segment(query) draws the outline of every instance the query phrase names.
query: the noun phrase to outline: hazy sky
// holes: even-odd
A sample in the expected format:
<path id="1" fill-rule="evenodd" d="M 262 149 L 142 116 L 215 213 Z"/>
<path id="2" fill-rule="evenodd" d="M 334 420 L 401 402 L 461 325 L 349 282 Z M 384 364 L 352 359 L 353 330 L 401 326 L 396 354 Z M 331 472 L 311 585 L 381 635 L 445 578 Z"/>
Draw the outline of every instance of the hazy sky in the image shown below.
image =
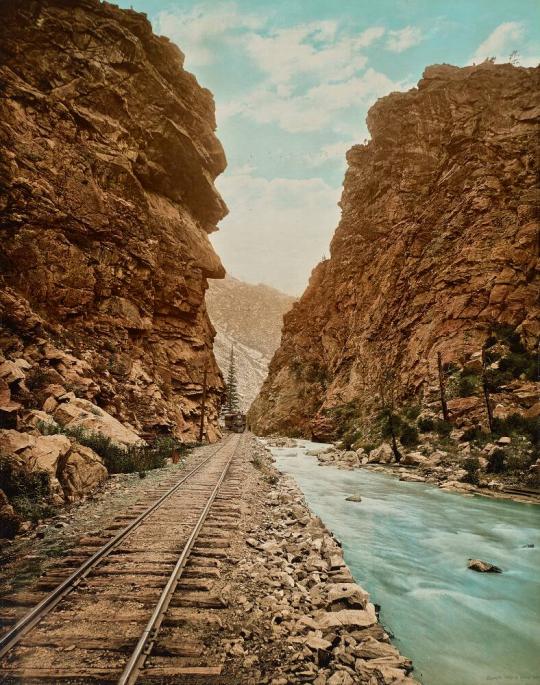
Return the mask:
<path id="1" fill-rule="evenodd" d="M 368 109 L 379 96 L 416 85 L 426 65 L 445 62 L 463 66 L 492 56 L 505 63 L 513 50 L 518 50 L 522 66 L 537 64 L 540 53 L 540 2 L 536 0 L 304 0 L 239 0 L 235 2 L 184 0 L 121 0 L 120 5 L 146 12 L 156 32 L 172 38 L 186 55 L 185 66 L 216 96 L 218 135 L 224 146 L 230 166 L 216 183 L 231 212 L 212 239 L 229 273 L 248 282 L 264 282 L 296 296 L 303 291 L 312 268 L 328 250 L 329 241 L 339 219 L 338 203 L 345 167 L 345 152 L 350 146 L 369 137 L 364 121 Z"/>

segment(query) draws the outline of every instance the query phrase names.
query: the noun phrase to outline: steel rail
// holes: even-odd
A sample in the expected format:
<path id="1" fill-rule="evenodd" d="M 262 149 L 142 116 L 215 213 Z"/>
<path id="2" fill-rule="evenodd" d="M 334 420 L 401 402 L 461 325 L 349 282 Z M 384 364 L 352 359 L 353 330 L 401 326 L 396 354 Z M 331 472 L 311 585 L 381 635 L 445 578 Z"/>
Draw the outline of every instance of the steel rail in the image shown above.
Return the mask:
<path id="1" fill-rule="evenodd" d="M 184 483 L 196 473 L 211 459 L 228 445 L 228 440 L 182 478 L 154 503 L 143 512 L 108 542 L 100 548 L 75 571 L 24 616 L 4 635 L 0 637 L 0 658 L 16 645 L 21 639 L 91 572 L 93 568 L 115 548 L 131 533 L 135 530 L 157 509 Z"/>
<path id="2" fill-rule="evenodd" d="M 240 444 L 240 436 L 231 455 L 227 461 L 221 474 L 179 557 L 173 570 L 163 590 L 152 614 L 137 644 L 118 681 L 118 685 L 133 685 L 136 681 L 146 659 L 151 652 L 154 643 L 157 638 L 159 630 L 188 559 L 198 535 L 205 522 L 206 518 Z"/>

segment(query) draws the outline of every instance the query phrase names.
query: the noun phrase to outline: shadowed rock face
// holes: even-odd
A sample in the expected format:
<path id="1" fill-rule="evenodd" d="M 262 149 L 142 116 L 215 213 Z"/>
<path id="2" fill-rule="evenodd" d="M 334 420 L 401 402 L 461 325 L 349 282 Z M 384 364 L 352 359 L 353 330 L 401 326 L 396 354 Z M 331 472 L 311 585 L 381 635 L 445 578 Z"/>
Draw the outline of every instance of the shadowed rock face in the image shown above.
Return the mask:
<path id="1" fill-rule="evenodd" d="M 540 111 L 538 99 L 538 70 L 485 63 L 477 67 L 458 68 L 446 65 L 429 67 L 415 89 L 381 98 L 370 110 L 367 121 L 373 139 L 366 145 L 356 145 L 347 153 L 348 166 L 341 203 L 342 217 L 331 244 L 331 258 L 316 266 L 306 292 L 286 317 L 282 342 L 271 363 L 269 376 L 251 411 L 252 424 L 261 432 L 331 436 L 335 427 L 325 410 L 354 401 L 366 407 L 375 395 L 379 368 L 394 369 L 398 401 L 421 401 L 435 382 L 437 351 L 442 353 L 443 361 L 462 364 L 480 350 L 494 324 L 505 324 L 517 330 L 528 349 L 534 349 L 540 331 L 533 279 L 535 261 L 534 244 L 538 228 L 535 218 L 535 178 L 536 120 Z"/>
<path id="2" fill-rule="evenodd" d="M 212 181 L 227 166 L 223 150 L 215 135 L 214 100 L 183 67 L 183 54 L 165 38 L 154 36 L 146 16 L 93 0 L 11 0 L 0 5 L 0 79 L 3 96 L 0 102 L 0 203 L 2 352 L 9 358 L 26 357 L 35 367 L 43 363 L 42 346 L 49 341 L 89 365 L 95 386 L 81 394 L 139 430 L 172 431 L 188 440 L 196 436 L 203 367 L 209 366 L 209 438 L 217 437 L 216 410 L 223 383 L 212 352 L 214 332 L 206 313 L 204 298 L 208 278 L 222 278 L 225 272 L 207 237 L 227 210 Z"/>

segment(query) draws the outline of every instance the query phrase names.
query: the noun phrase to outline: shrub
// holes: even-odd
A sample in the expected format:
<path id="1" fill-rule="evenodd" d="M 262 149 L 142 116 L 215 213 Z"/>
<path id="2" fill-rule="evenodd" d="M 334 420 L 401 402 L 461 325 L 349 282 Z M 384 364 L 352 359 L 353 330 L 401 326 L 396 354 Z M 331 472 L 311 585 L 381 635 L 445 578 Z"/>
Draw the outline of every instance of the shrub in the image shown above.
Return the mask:
<path id="1" fill-rule="evenodd" d="M 487 472 L 492 473 L 503 473 L 506 469 L 506 454 L 504 450 L 497 448 L 489 455 L 488 459 Z"/>
<path id="2" fill-rule="evenodd" d="M 48 472 L 40 470 L 32 471 L 27 469 L 21 464 L 6 458 L 0 458 L 0 481 L 2 488 L 16 511 L 24 518 L 34 521 L 52 515 L 56 510 L 47 502 L 50 492 L 50 476 Z"/>
<path id="3" fill-rule="evenodd" d="M 435 423 L 433 419 L 429 417 L 423 417 L 418 420 L 418 427 L 421 432 L 432 432 L 435 428 Z"/>
<path id="4" fill-rule="evenodd" d="M 484 431 L 480 426 L 473 426 L 465 430 L 460 440 L 464 442 L 475 442 L 484 443 L 488 441 L 490 437 L 488 433 Z"/>
<path id="5" fill-rule="evenodd" d="M 537 380 L 538 374 L 538 366 L 537 361 L 534 356 L 527 353 L 521 353 L 511 352 L 507 357 L 503 357 L 499 363 L 499 370 L 503 372 L 507 372 L 514 378 L 519 378 L 523 373 L 527 379 L 534 381 Z"/>
<path id="6" fill-rule="evenodd" d="M 400 442 L 405 446 L 413 446 L 418 445 L 419 439 L 418 431 L 416 427 L 406 423 L 403 423 L 401 427 Z"/>
<path id="7" fill-rule="evenodd" d="M 478 485 L 479 481 L 478 472 L 480 464 L 478 458 L 474 456 L 470 456 L 465 459 L 463 466 L 467 473 L 463 481 L 474 485 Z"/>
<path id="8" fill-rule="evenodd" d="M 420 414 L 421 410 L 421 405 L 410 405 L 404 409 L 404 414 L 406 418 L 412 421 L 416 420 Z"/>
<path id="9" fill-rule="evenodd" d="M 116 444 L 109 437 L 97 432 L 85 430 L 84 428 L 70 428 L 39 422 L 38 427 L 43 434 L 56 434 L 60 433 L 74 438 L 82 445 L 89 447 L 101 457 L 106 467 L 110 473 L 128 473 L 144 471 L 163 467 L 166 461 L 175 451 L 185 453 L 187 446 L 172 437 L 166 436 L 158 437 L 148 444 L 141 443 L 124 447 Z"/>
<path id="10" fill-rule="evenodd" d="M 443 438 L 449 436 L 453 428 L 452 423 L 444 420 L 438 419 L 435 423 L 435 429 L 439 436 Z"/>
<path id="11" fill-rule="evenodd" d="M 459 397 L 467 397 L 475 394 L 478 388 L 479 384 L 479 377 L 473 374 L 462 374 L 459 379 L 457 385 L 457 393 Z"/>
<path id="12" fill-rule="evenodd" d="M 538 443 L 540 431 L 540 422 L 538 418 L 528 418 L 516 413 L 514 413 L 504 419 L 498 418 L 493 418 L 493 432 L 496 436 L 500 437 L 504 435 L 513 434 L 522 435 L 528 438 L 533 445 Z"/>
<path id="13" fill-rule="evenodd" d="M 512 374 L 507 371 L 503 371 L 500 369 L 488 369 L 486 372 L 486 382 L 488 389 L 492 392 L 499 392 L 501 388 L 510 382 L 513 378 Z"/>
<path id="14" fill-rule="evenodd" d="M 343 434 L 341 438 L 343 445 L 345 449 L 350 450 L 353 446 L 359 439 L 361 436 L 361 431 L 357 429 L 351 428 Z"/>

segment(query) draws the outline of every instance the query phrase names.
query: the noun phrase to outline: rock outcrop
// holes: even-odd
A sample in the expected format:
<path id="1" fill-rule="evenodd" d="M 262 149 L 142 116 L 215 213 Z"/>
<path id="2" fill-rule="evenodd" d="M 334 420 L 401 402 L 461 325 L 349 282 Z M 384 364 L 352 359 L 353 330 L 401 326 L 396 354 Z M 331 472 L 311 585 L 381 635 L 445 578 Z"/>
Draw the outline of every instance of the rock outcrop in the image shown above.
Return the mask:
<path id="1" fill-rule="evenodd" d="M 231 349 L 234 345 L 235 362 L 241 409 L 246 412 L 258 393 L 267 375 L 269 363 L 280 342 L 284 314 L 291 308 L 295 298 L 263 284 L 249 284 L 228 276 L 223 280 L 215 280 L 211 282 L 207 295 L 207 306 L 211 321 L 217 332 L 214 347 L 215 355 L 221 370 L 226 378 L 229 365 Z"/>
<path id="2" fill-rule="evenodd" d="M 399 405 L 437 403 L 437 352 L 446 369 L 457 369 L 464 381 L 450 408 L 453 417 L 486 416 L 481 386 L 478 382 L 481 348 L 495 330 L 511 345 L 492 355 L 495 388 L 492 400 L 502 414 L 533 412 L 538 395 L 532 383 L 534 351 L 540 333 L 535 284 L 535 242 L 538 235 L 536 169 L 539 69 L 487 63 L 473 67 L 434 66 L 427 68 L 417 88 L 380 99 L 369 111 L 367 122 L 373 139 L 366 145 L 355 145 L 347 154 L 348 166 L 341 203 L 342 217 L 331 244 L 331 257 L 314 268 L 307 291 L 286 317 L 281 345 L 271 362 L 269 376 L 251 410 L 251 423 L 260 434 L 271 433 L 336 438 L 341 421 L 373 410 L 384 391 Z"/>
<path id="3" fill-rule="evenodd" d="M 183 53 L 166 38 L 154 36 L 145 15 L 94 0 L 14 0 L 0 5 L 0 80 L 3 97 L 0 102 L 0 270 L 0 417 L 5 428 L 18 428 L 27 409 L 54 410 L 54 392 L 43 392 L 52 385 L 94 403 L 138 433 L 166 433 L 190 441 L 197 433 L 204 367 L 208 368 L 207 433 L 211 442 L 219 436 L 217 417 L 223 382 L 211 349 L 215 332 L 207 316 L 204 300 L 209 278 L 223 278 L 223 268 L 207 237 L 227 210 L 212 181 L 226 166 L 223 150 L 215 135 L 214 100 L 183 67 Z"/>

